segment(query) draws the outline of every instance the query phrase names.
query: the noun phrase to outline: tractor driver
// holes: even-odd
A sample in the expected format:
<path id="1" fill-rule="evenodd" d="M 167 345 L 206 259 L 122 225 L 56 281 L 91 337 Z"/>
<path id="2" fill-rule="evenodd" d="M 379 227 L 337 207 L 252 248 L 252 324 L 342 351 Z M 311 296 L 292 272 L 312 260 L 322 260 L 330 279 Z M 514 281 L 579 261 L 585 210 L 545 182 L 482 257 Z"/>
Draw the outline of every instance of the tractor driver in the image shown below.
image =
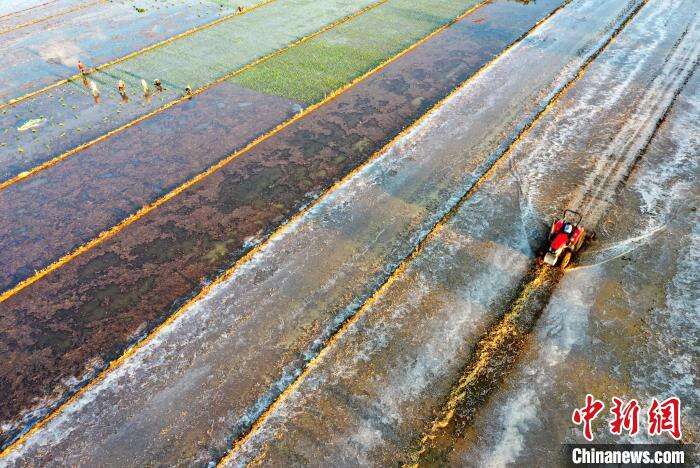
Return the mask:
<path id="1" fill-rule="evenodd" d="M 557 231 L 552 232 L 549 237 L 550 242 L 553 239 L 557 233 L 562 232 L 566 234 L 569 240 L 570 240 L 573 232 L 573 225 L 567 221 L 566 220 L 562 220 L 563 222 L 559 230 Z"/>
<path id="2" fill-rule="evenodd" d="M 562 227 L 562 232 L 563 232 L 567 235 L 568 241 L 567 243 L 571 241 L 573 231 L 573 227 L 571 223 L 564 221 L 564 223 Z"/>

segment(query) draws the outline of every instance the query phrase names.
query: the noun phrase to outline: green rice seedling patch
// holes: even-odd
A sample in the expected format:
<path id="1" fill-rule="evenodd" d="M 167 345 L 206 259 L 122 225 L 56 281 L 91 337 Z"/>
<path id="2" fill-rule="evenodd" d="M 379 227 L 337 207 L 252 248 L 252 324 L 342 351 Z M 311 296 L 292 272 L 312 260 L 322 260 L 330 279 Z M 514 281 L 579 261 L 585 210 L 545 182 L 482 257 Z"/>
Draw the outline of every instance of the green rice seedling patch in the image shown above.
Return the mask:
<path id="1" fill-rule="evenodd" d="M 480 2 L 476 0 L 392 0 L 356 18 L 256 66 L 233 78 L 234 82 L 257 91 L 278 95 L 309 104 L 317 102 L 344 85 L 399 53 Z"/>
<path id="2" fill-rule="evenodd" d="M 264 56 L 282 48 L 299 39 L 316 32 L 329 24 L 363 9 L 378 0 L 354 0 L 350 2 L 343 0 L 278 0 L 176 40 L 166 45 L 142 53 L 114 66 L 102 70 L 92 78 L 110 92 L 118 79 L 123 79 L 129 88 L 139 89 L 140 80 L 145 77 L 148 82 L 160 77 L 166 88 L 182 89 L 188 85 L 195 89 L 206 85 Z M 261 3 L 257 1 L 247 3 Z"/>

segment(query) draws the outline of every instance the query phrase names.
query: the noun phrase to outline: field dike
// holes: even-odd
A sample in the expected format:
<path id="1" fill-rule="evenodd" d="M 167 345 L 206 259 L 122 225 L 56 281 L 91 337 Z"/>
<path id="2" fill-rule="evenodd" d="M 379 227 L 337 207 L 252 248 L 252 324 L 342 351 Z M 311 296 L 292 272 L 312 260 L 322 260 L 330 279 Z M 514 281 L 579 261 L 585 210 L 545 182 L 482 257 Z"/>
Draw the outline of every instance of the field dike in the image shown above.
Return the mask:
<path id="1" fill-rule="evenodd" d="M 443 466 L 447 461 L 447 457 L 456 439 L 462 436 L 477 412 L 511 369 L 517 360 L 529 334 L 548 302 L 551 295 L 562 276 L 561 269 L 543 265 L 532 269 L 525 278 L 515 300 L 499 321 L 479 340 L 472 358 L 466 365 L 462 376 L 452 391 L 448 401 L 440 415 L 420 441 L 420 447 L 413 457 L 416 463 L 410 466 Z"/>

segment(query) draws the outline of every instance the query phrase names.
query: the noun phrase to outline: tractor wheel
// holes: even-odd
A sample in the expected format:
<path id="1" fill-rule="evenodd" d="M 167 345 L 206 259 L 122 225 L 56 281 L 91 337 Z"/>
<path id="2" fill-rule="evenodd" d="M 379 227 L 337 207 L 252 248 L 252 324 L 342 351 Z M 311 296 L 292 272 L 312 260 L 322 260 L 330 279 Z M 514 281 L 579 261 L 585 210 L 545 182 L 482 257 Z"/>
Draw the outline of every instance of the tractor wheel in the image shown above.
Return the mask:
<path id="1" fill-rule="evenodd" d="M 566 250 L 563 254 L 563 256 L 560 263 L 560 268 L 563 272 L 566 269 L 570 262 L 572 257 L 572 253 L 570 250 Z"/>

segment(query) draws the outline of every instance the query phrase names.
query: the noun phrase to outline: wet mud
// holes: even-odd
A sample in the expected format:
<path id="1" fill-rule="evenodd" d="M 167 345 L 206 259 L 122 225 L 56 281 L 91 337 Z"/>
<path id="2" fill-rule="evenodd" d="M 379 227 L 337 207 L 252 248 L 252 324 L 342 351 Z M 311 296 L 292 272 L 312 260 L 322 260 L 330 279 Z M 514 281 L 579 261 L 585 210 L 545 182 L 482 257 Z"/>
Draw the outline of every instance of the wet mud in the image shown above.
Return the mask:
<path id="1" fill-rule="evenodd" d="M 0 262 L 0 290 L 10 289 L 19 282 L 119 222 L 143 206 L 196 175 L 295 114 L 299 107 L 296 103 L 280 97 L 263 95 L 224 81 L 210 91 L 128 129 L 97 145 L 93 146 L 21 183 L 15 184 L 0 192 L 0 218 L 4 221 L 0 236 L 0 250 L 4 253 Z"/>
<path id="2" fill-rule="evenodd" d="M 593 421 L 594 443 L 674 443 L 669 436 L 649 437 L 643 420 L 637 437 L 611 435 L 608 429 L 610 398 L 638 399 L 644 411 L 651 397 L 661 399 L 674 395 L 682 400 L 683 443 L 698 443 L 700 432 L 697 405 L 697 345 L 700 332 L 697 325 L 698 237 L 698 189 L 694 182 L 700 173 L 698 163 L 693 158 L 700 146 L 697 136 L 698 77 L 685 90 L 625 183 L 616 195 L 614 204 L 601 219 L 595 246 L 584 253 L 573 270 L 564 277 L 534 330 L 520 360 L 504 384 L 476 414 L 471 429 L 456 440 L 447 462 L 454 467 L 469 461 L 478 465 L 492 459 L 502 464 L 560 466 L 561 460 L 557 455 L 561 443 L 583 443 L 582 428 L 571 423 L 571 412 L 582 405 L 587 392 L 606 403 L 605 413 Z M 542 463 L 543 450 L 555 455 Z"/>
<path id="3" fill-rule="evenodd" d="M 524 295 L 522 322 L 505 320 L 494 327 L 467 368 L 467 377 L 454 386 L 451 418 L 443 419 L 420 462 L 442 466 L 505 465 L 532 466 L 542 463 L 542 447 L 556 454 L 564 437 L 572 436 L 569 408 L 581 403 L 587 389 L 597 394 L 623 394 L 630 377 L 640 381 L 649 375 L 649 354 L 629 359 L 627 341 L 643 340 L 650 327 L 640 330 L 635 320 L 625 320 L 636 305 L 642 315 L 651 313 L 642 304 L 660 304 L 659 293 L 666 285 L 654 267 L 643 267 L 644 273 L 625 272 L 635 286 L 626 292 L 627 281 L 599 281 L 598 271 L 584 253 L 556 289 L 554 278 L 529 283 L 532 290 Z M 689 5 L 668 3 L 645 7 L 582 77 L 521 140 L 512 158 L 479 188 L 456 216 L 470 216 L 461 222 L 473 233 L 501 234 L 515 240 L 535 231 L 547 230 L 547 221 L 580 192 L 587 190 L 581 159 L 606 161 L 606 166 L 633 170 L 627 162 L 636 157 L 652 136 L 655 126 L 682 87 L 693 64 L 693 39 L 682 35 Z M 442 408 L 440 392 L 461 354 L 452 349 L 447 338 L 462 332 L 458 324 L 443 320 L 440 325 L 451 330 L 426 342 L 417 339 L 429 325 L 416 321 L 409 338 L 382 332 L 390 327 L 358 327 L 330 344 L 320 362 L 270 411 L 229 461 L 232 467 L 248 463 L 273 464 L 292 459 L 301 464 L 321 460 L 332 464 L 364 457 L 365 463 L 385 465 L 402 442 L 403 425 L 416 427 L 431 407 Z M 447 270 L 468 269 L 474 262 L 455 246 L 446 259 L 427 250 L 422 255 L 434 257 L 436 266 L 421 265 L 422 274 L 406 280 L 414 291 L 394 303 L 392 319 L 415 307 L 425 307 L 421 320 L 436 308 L 432 295 L 461 306 L 459 310 L 473 320 L 481 311 L 468 308 L 471 295 L 465 286 L 454 299 L 431 280 Z M 676 362 L 663 366 L 667 379 L 654 378 L 645 388 L 681 388 L 687 396 L 692 390 L 692 379 L 681 375 L 689 368 L 687 347 L 670 337 L 662 343 L 679 354 Z M 643 217 L 632 215 L 622 218 L 613 231 L 622 238 L 639 233 L 639 243 L 656 238 Z M 671 158 L 664 164 L 669 168 L 647 175 L 647 183 L 661 179 L 674 183 L 676 176 L 698 171 Z M 496 258 L 507 272 L 509 256 L 499 252 L 502 241 L 470 251 L 475 258 Z M 581 208 L 616 206 L 621 201 L 615 197 L 586 197 Z M 616 141 L 611 135 L 622 133 L 634 121 L 637 140 Z M 484 277 L 473 277 L 464 284 L 480 283 L 478 298 L 490 293 Z M 399 278 L 376 300 L 379 304 L 397 299 L 388 293 L 403 281 Z M 663 250 L 692 259 L 693 246 L 680 255 L 677 240 Z M 617 193 L 622 179 L 610 177 L 603 193 Z M 527 333 L 542 309 L 546 326 L 536 325 L 536 336 Z M 600 317 L 588 326 L 588 311 L 594 301 Z M 691 225 L 697 217 L 686 215 L 695 209 L 692 203 L 679 217 Z M 660 25 L 671 25 L 678 36 L 657 34 Z M 682 161 L 698 151 L 683 141 Z M 562 191 L 559 173 L 569 173 L 573 180 Z M 612 108 L 619 113 L 615 121 L 599 118 Z M 578 358 L 581 352 L 598 364 L 592 369 Z M 635 196 L 664 199 L 653 189 Z M 630 260 L 623 244 L 619 266 Z M 686 127 L 678 141 L 698 133 Z M 662 164 L 664 151 L 652 155 L 655 164 Z M 679 200 L 689 195 L 681 178 Z M 545 460 L 547 466 L 560 466 L 556 456 Z M 662 253 L 659 264 L 674 269 Z M 406 359 L 417 345 L 425 351 Z M 608 93 L 609 83 L 620 83 L 620 88 Z M 397 379 L 396 367 L 411 379 Z M 588 247 L 592 254 L 602 246 L 598 242 Z M 675 73 L 668 73 L 657 61 L 663 61 Z M 519 367 L 514 386 L 510 370 Z M 502 282 L 506 273 L 489 275 Z M 653 258 L 648 249 L 637 258 Z M 381 320 L 361 317 L 357 323 Z M 471 239 L 462 237 L 460 245 L 469 245 Z M 620 369 L 631 362 L 634 371 Z M 598 218 L 591 217 L 591 226 L 597 226 Z M 579 398 L 572 397 L 572 382 Z M 627 80 L 610 79 L 623 74 Z M 596 336 L 587 340 L 588 329 Z M 463 333 L 467 346 L 471 337 Z M 630 51 L 642 54 L 642 61 Z M 600 139 L 602 148 L 592 144 Z M 555 159 L 558 171 L 551 170 Z"/>
<path id="4" fill-rule="evenodd" d="M 480 340 L 458 383 L 451 391 L 449 400 L 427 433 L 421 439 L 420 447 L 410 461 L 419 466 L 445 466 L 456 439 L 464 437 L 477 412 L 500 387 L 504 379 L 513 368 L 520 357 L 528 337 L 549 300 L 562 275 L 559 269 L 546 266 L 541 266 L 529 272 L 525 277 L 523 286 L 511 306 Z"/>
<path id="5" fill-rule="evenodd" d="M 560 466 L 559 444 L 584 442 L 581 432 L 571 421 L 571 413 L 590 392 L 610 405 L 611 397 L 647 399 L 680 395 L 687 404 L 684 415 L 687 432 L 682 440 L 687 443 L 697 442 L 698 419 L 693 415 L 695 406 L 692 343 L 699 331 L 688 318 L 696 295 L 689 284 L 697 277 L 697 255 L 693 254 L 694 234 L 697 230 L 697 191 L 691 185 L 698 172 L 697 164 L 687 159 L 698 152 L 697 123 L 690 123 L 693 109 L 697 109 L 697 49 L 692 46 L 697 30 L 685 4 L 647 6 L 632 29 L 591 73 L 594 78 L 581 82 L 551 115 L 554 122 L 533 132 L 530 138 L 540 141 L 534 146 L 524 145 L 519 157 L 540 152 L 553 141 L 562 142 L 568 153 L 585 144 L 605 162 L 603 174 L 596 175 L 583 165 L 567 172 L 572 184 L 577 174 L 586 173 L 595 183 L 591 186 L 584 185 L 566 196 L 562 203 L 573 203 L 586 214 L 583 221 L 598 232 L 597 241 L 586 249 L 555 290 L 531 336 L 525 340 L 521 356 L 508 377 L 484 400 L 457 410 L 455 422 L 429 443 L 421 463 L 458 466 L 468 463 L 479 464 Z M 523 169 L 524 191 L 536 190 L 539 199 L 557 199 L 546 180 L 561 182 L 566 166 L 551 172 Z M 602 416 L 594 425 L 596 443 L 671 442 L 670 438 L 649 439 L 642 428 L 637 438 L 611 435 L 607 429 L 608 417 Z M 617 82 L 604 77 L 624 72 L 627 67 L 634 67 L 623 84 L 625 91 L 605 92 L 604 83 Z M 649 41 L 642 38 L 662 24 L 675 26 Z M 647 48 L 642 62 L 623 52 L 624 47 L 640 52 L 642 42 Z M 602 137 L 610 125 L 615 126 L 622 138 Z M 590 135 L 577 130 L 588 122 L 607 122 L 598 128 L 589 123 Z M 626 136 L 628 123 L 633 121 L 634 137 Z M 601 119 L 593 116 L 614 111 L 618 114 Z M 553 454 L 550 460 L 542 461 L 543 450 Z M 569 129 L 565 116 L 574 116 Z M 562 145 L 552 148 L 561 155 Z"/>
<path id="6" fill-rule="evenodd" d="M 2 352 L 11 357 L 0 369 L 0 382 L 3 392 L 12 396 L 11 405 L 3 406 L 2 420 L 14 420 L 38 398 L 62 396 L 68 389 L 66 378 L 78 376 L 115 358 L 135 339 L 158 324 L 189 297 L 336 180 L 358 166 L 406 126 L 560 3 L 551 1 L 528 6 L 507 2 L 494 2 L 476 12 L 319 109 L 252 149 L 197 185 L 147 215 L 111 239 L 0 304 L 2 312 Z"/>

